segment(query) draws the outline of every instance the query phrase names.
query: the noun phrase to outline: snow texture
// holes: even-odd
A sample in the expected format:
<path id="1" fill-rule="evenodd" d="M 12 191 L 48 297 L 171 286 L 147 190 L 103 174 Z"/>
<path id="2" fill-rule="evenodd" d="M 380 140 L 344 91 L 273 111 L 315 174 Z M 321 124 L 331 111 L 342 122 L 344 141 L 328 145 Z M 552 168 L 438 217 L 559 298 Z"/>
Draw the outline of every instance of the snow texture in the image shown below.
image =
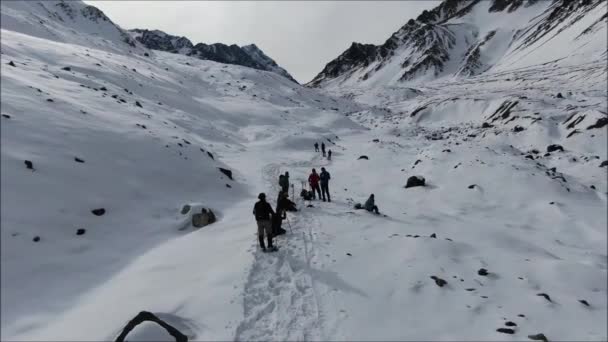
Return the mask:
<path id="1" fill-rule="evenodd" d="M 605 41 L 577 33 L 590 27 L 593 37 L 605 34 L 605 23 L 597 20 L 605 1 L 552 39 L 566 43 L 579 39 L 589 58 L 536 63 L 512 46 L 505 54 L 518 58 L 497 58 L 505 33 L 496 29 L 501 19 L 515 27 L 549 8 L 544 2 L 492 13 L 493 28 L 479 33 L 479 64 L 492 70 L 399 85 L 388 79 L 316 89 L 301 86 L 275 73 L 147 49 L 124 42 L 120 29 L 108 19 L 90 20 L 79 14 L 87 6 L 80 2 L 2 2 L 1 72 L 1 336 L 1 340 L 113 340 L 137 313 L 148 310 L 193 340 L 522 340 L 540 334 L 551 340 L 607 340 L 607 170 L 607 102 Z M 273 206 L 278 190 L 278 175 L 288 170 L 299 212 L 289 213 L 283 224 L 288 233 L 276 238 L 278 253 L 260 252 L 252 209 L 259 192 L 266 192 Z M 329 170 L 332 202 L 302 201 L 298 195 L 312 168 Z M 149 322 L 134 329 L 126 340 L 172 340 L 165 330 Z M 213 209 L 218 221 L 199 230 L 191 226 L 191 216 L 204 208 Z M 364 203 L 372 192 L 381 215 L 353 209 L 356 203 Z M 428 22 L 445 20 L 459 6 L 424 15 Z M 404 187 L 409 176 L 424 176 L 426 186 Z M 334 152 L 330 161 L 314 150 L 315 141 Z M 467 30 L 456 30 L 455 41 L 468 40 Z M 488 10 L 484 1 L 467 15 Z M 219 168 L 232 171 L 232 181 Z"/>

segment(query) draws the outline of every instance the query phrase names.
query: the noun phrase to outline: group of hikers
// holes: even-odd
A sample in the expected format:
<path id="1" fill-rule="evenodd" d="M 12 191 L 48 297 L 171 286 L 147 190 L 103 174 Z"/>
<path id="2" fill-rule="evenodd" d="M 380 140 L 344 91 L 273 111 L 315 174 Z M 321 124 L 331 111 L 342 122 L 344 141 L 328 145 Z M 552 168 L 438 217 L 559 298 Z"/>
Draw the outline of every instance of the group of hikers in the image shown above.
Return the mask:
<path id="1" fill-rule="evenodd" d="M 273 245 L 273 237 L 280 235 L 285 234 L 286 230 L 282 228 L 282 221 L 287 218 L 286 211 L 297 211 L 295 203 L 289 199 L 289 190 L 290 184 L 288 171 L 283 174 L 279 175 L 278 183 L 280 187 L 276 203 L 276 210 L 267 202 L 265 193 L 260 193 L 258 196 L 259 201 L 255 203 L 253 211 L 257 224 L 259 244 L 263 252 L 273 252 L 279 249 Z M 329 182 L 332 175 L 322 166 L 319 174 L 314 167 L 308 178 L 308 183 L 310 190 L 306 189 L 303 183 L 300 195 L 303 200 L 308 201 L 319 199 L 325 202 L 331 202 L 331 197 L 329 191 Z M 364 209 L 379 215 L 379 210 L 375 203 L 374 194 L 371 194 L 363 206 L 359 202 L 353 207 L 356 209 Z M 323 142 L 321 147 L 324 158 L 326 156 L 325 145 Z M 315 143 L 315 151 L 319 152 L 319 144 Z M 331 149 L 327 154 L 328 160 L 331 160 Z M 263 238 L 266 237 L 267 247 Z"/>
<path id="2" fill-rule="evenodd" d="M 332 152 L 331 149 L 328 150 L 326 154 L 326 148 L 324 143 L 322 142 L 321 146 L 321 150 L 323 157 L 327 157 L 328 160 L 332 160 L 331 159 Z M 319 146 L 318 142 L 315 142 L 314 146 L 315 148 L 315 152 L 319 152 Z"/>

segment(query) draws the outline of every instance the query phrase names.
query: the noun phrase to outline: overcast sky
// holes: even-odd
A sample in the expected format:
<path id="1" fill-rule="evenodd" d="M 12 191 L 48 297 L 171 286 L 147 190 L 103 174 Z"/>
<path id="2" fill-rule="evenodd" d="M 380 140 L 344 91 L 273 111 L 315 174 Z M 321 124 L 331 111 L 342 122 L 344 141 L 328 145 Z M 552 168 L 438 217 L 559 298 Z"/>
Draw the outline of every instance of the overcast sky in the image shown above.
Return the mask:
<path id="1" fill-rule="evenodd" d="M 326 64 L 344 51 L 353 42 L 380 44 L 411 18 L 415 18 L 425 9 L 429 9 L 437 5 L 440 1 L 266 1 L 262 2 L 246 1 L 99 1 L 85 0 L 85 2 L 99 8 L 116 23 L 124 28 L 158 29 L 174 35 L 186 36 L 194 43 L 220 43 L 243 45 L 254 43 L 302 83 L 310 81 Z"/>

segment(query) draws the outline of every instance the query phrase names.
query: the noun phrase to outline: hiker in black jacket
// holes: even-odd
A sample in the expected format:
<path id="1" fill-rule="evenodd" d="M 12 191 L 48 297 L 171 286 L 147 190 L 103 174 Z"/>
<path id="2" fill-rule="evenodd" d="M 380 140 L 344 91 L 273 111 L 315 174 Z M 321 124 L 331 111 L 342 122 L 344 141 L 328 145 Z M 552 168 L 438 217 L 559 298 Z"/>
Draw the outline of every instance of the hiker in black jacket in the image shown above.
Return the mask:
<path id="1" fill-rule="evenodd" d="M 319 147 L 318 142 L 315 142 L 314 146 L 315 148 L 315 152 L 319 152 Z"/>
<path id="2" fill-rule="evenodd" d="M 268 247 L 270 251 L 275 251 L 278 249 L 273 246 L 272 237 L 273 239 L 272 228 L 272 218 L 276 215 L 272 208 L 270 204 L 266 200 L 266 196 L 263 192 L 258 195 L 259 201 L 254 205 L 253 214 L 256 219 L 258 230 L 258 237 L 260 246 L 263 252 L 267 251 L 266 247 L 264 243 L 264 236 L 265 234 L 268 242 Z"/>
<path id="3" fill-rule="evenodd" d="M 321 148 L 323 157 L 325 157 L 326 156 L 326 152 L 325 145 L 326 144 L 322 143 Z"/>
<path id="4" fill-rule="evenodd" d="M 286 193 L 280 191 L 278 195 L 276 209 L 276 215 L 273 216 L 272 224 L 273 236 L 281 235 L 287 233 L 282 227 L 282 220 L 286 219 L 286 211 L 297 211 L 297 208 L 295 207 L 295 203 L 288 199 Z"/>
<path id="5" fill-rule="evenodd" d="M 331 149 L 328 150 L 327 159 L 330 160 L 331 160 L 332 153 Z"/>
<path id="6" fill-rule="evenodd" d="M 327 201 L 331 203 L 331 200 L 328 187 L 328 183 L 331 178 L 329 172 L 328 173 L 324 167 L 322 167 L 321 169 L 320 178 L 320 182 L 322 195 L 322 199 L 325 203 L 326 199 L 326 195 L 327 197 Z"/>

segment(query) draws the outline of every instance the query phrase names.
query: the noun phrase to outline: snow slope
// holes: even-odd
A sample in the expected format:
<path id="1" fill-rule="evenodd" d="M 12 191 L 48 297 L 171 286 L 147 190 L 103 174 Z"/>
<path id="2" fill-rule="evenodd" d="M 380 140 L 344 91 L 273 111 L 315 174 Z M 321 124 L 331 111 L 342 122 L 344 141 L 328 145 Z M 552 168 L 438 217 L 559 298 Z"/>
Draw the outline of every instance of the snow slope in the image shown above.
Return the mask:
<path id="1" fill-rule="evenodd" d="M 355 43 L 341 55 L 331 61 L 308 85 L 340 92 L 353 88 L 372 89 L 378 87 L 406 87 L 436 80 L 467 77 L 487 73 L 516 70 L 521 68 L 552 63 L 561 66 L 570 66 L 606 60 L 606 35 L 606 2 L 601 0 L 576 1 L 560 0 L 547 1 L 525 0 L 490 0 L 486 1 L 446 0 L 430 12 L 424 11 L 416 20 L 412 19 L 397 31 L 382 45 L 364 45 Z"/>
<path id="2" fill-rule="evenodd" d="M 549 340 L 607 340 L 607 171 L 606 126 L 594 128 L 606 115 L 605 63 L 593 62 L 566 67 L 550 64 L 477 76 L 462 80 L 442 80 L 414 88 L 344 88 L 338 99 L 294 83 L 274 73 L 161 52 L 145 57 L 115 43 L 108 50 L 100 38 L 90 37 L 91 44 L 42 37 L 6 27 L 3 20 L 1 48 L 1 272 L 1 340 L 112 340 L 140 310 L 152 311 L 194 340 L 529 340 L 528 335 L 543 333 Z M 266 255 L 258 250 L 251 210 L 258 192 L 265 191 L 274 206 L 278 174 L 289 170 L 296 195 L 312 168 L 326 167 L 331 174 L 332 203 L 296 201 L 301 211 L 289 214 L 284 224 L 287 234 L 276 239 L 281 251 Z M 186 204 L 214 209 L 219 221 L 196 231 L 179 211 Z M 167 340 L 167 333 L 146 322 L 127 337 L 131 340 Z M 352 209 L 355 202 L 363 202 L 373 192 L 383 217 Z M 312 144 L 323 141 L 333 153 L 331 162 L 313 151 Z M 408 176 L 424 175 L 427 187 L 403 188 Z M 2 9 L 26 17 L 30 11 L 2 1 Z M 565 149 L 546 154 L 547 146 L 558 143 Z M 219 167 L 231 169 L 234 181 L 219 171 Z M 94 216 L 91 209 L 106 208 L 104 216 Z M 497 328 L 513 328 L 513 334 L 498 333 Z M 441 288 L 431 276 L 448 282 Z M 24 160 L 32 161 L 34 170 L 27 169 Z M 86 228 L 85 235 L 75 235 L 78 228 Z"/>

